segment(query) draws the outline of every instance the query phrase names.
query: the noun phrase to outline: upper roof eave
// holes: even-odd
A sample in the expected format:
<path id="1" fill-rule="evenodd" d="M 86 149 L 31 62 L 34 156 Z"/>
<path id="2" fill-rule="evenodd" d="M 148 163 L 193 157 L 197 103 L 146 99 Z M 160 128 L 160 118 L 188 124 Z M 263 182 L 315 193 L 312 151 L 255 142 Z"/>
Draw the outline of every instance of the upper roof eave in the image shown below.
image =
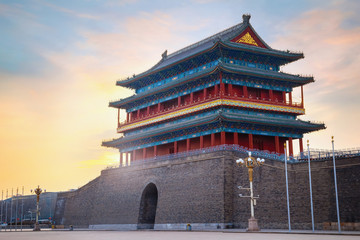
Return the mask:
<path id="1" fill-rule="evenodd" d="M 219 43 L 220 42 L 208 42 L 198 46 L 199 47 L 188 49 L 190 50 L 186 52 L 181 52 L 173 57 L 168 56 L 168 57 L 162 59 L 154 66 L 148 70 L 144 72 L 133 77 L 122 80 L 118 80 L 116 83 L 117 86 L 128 86 L 132 83 L 137 81 L 144 77 L 145 77 L 151 74 L 165 69 L 168 67 L 178 63 L 182 61 L 187 58 L 194 56 L 202 52 L 205 52 L 215 48 Z"/>
<path id="2" fill-rule="evenodd" d="M 161 59 L 155 66 L 144 72 L 134 77 L 123 80 L 118 80 L 116 83 L 117 86 L 129 87 L 130 84 L 135 82 L 151 74 L 165 69 L 170 66 L 178 63 L 182 61 L 187 58 L 189 58 L 202 52 L 205 52 L 215 48 L 219 45 L 233 49 L 260 54 L 272 55 L 272 56 L 286 59 L 289 63 L 305 57 L 304 56 L 303 53 L 296 53 L 288 51 L 275 50 L 269 47 L 268 49 L 259 47 L 242 44 L 234 43 L 230 41 L 224 41 L 220 40 L 216 42 L 209 44 L 209 43 L 205 46 L 201 46 L 196 49 L 192 49 L 193 51 L 191 53 L 187 52 L 181 57 L 177 56 L 176 62 L 174 59 L 167 60 L 170 58 L 165 59 Z"/>
<path id="3" fill-rule="evenodd" d="M 161 60 L 148 70 L 135 76 L 134 77 L 122 80 L 118 80 L 115 85 L 121 86 L 125 86 L 130 83 L 135 81 L 145 76 L 154 71 L 159 71 L 172 64 L 180 61 L 183 59 L 199 53 L 199 52 L 213 48 L 221 39 L 227 38 L 235 33 L 245 30 L 249 23 L 242 22 L 222 31 L 204 39 L 181 49 L 172 53 L 168 55 L 163 55 L 163 58 Z"/>
<path id="4" fill-rule="evenodd" d="M 300 52 L 296 53 L 297 52 L 284 51 L 272 49 L 259 35 L 252 26 L 249 21 L 251 15 L 243 15 L 243 22 L 242 22 L 222 31 L 200 41 L 190 45 L 175 52 L 168 55 L 166 50 L 162 55 L 162 59 L 156 64 L 148 70 L 135 76 L 125 79 L 116 81 L 116 85 L 135 89 L 137 88 L 136 83 L 143 78 L 177 64 L 188 59 L 212 49 L 221 44 L 222 46 L 243 51 L 250 52 L 257 54 L 262 54 L 271 55 L 275 57 L 283 59 L 281 63 L 284 64 L 295 61 L 304 57 L 304 54 Z M 246 44 L 241 44 L 230 41 L 241 33 L 249 27 L 252 31 L 265 47 L 266 48 L 254 46 Z"/>
<path id="5" fill-rule="evenodd" d="M 121 86 L 127 86 L 145 76 L 155 71 L 163 70 L 167 67 L 184 59 L 199 53 L 199 52 L 210 49 L 216 44 L 222 41 L 224 42 L 229 41 L 238 35 L 242 32 L 248 27 L 249 27 L 263 44 L 267 48 L 254 47 L 249 49 L 268 49 L 271 53 L 272 50 L 278 54 L 282 51 L 274 50 L 260 37 L 252 26 L 249 21 L 250 15 L 243 14 L 243 18 L 243 22 L 242 22 L 222 31 L 204 39 L 179 50 L 171 54 L 167 55 L 167 51 L 164 52 L 160 61 L 148 70 L 131 78 L 126 79 L 117 81 L 116 85 Z M 249 48 L 244 47 L 243 49 L 247 49 Z M 240 45 L 246 45 L 244 44 L 237 44 Z"/>

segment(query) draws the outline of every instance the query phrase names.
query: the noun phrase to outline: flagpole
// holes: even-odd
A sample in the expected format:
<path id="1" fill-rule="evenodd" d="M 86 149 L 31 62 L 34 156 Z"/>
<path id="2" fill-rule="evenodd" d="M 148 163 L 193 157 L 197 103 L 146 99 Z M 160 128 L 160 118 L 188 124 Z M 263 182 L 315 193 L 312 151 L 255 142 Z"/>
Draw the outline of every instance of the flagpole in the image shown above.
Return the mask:
<path id="1" fill-rule="evenodd" d="M 24 201 L 23 203 L 24 199 L 24 185 L 22 188 L 22 202 L 21 217 L 21 232 L 23 229 L 23 213 Z"/>
<path id="2" fill-rule="evenodd" d="M 309 180 L 310 194 L 311 210 L 312 226 L 312 230 L 314 233 L 314 217 L 313 206 L 312 189 L 311 171 L 310 162 L 310 155 L 309 144 L 309 140 L 307 140 L 308 156 L 308 160 L 309 176 Z"/>
<path id="3" fill-rule="evenodd" d="M 4 223 L 3 222 L 3 201 L 4 203 L 3 198 L 3 193 L 4 193 L 2 189 L 1 205 L 1 215 L 0 224 Z M 2 224 L 0 229 L 1 231 L 2 229 Z"/>
<path id="4" fill-rule="evenodd" d="M 285 159 L 284 158 L 285 162 L 285 169 L 286 185 L 287 202 L 288 221 L 289 232 L 291 232 L 291 227 L 290 214 L 289 197 L 288 182 L 287 165 L 287 154 L 286 143 L 284 143 L 284 147 Z"/>
<path id="5" fill-rule="evenodd" d="M 11 206 L 10 213 L 10 224 L 12 222 L 12 215 L 13 201 L 13 195 L 14 197 L 13 193 L 13 189 L 12 187 L 11 200 L 11 204 L 10 208 Z M 12 226 L 10 225 L 10 232 L 12 230 Z"/>
<path id="6" fill-rule="evenodd" d="M 17 231 L 17 227 L 18 213 L 18 188 L 17 186 L 16 195 L 16 206 L 15 210 L 16 208 L 15 217 L 15 231 Z"/>
<path id="7" fill-rule="evenodd" d="M 334 138 L 332 135 L 332 143 L 333 159 L 334 176 L 335 193 L 336 197 L 337 219 L 338 223 L 338 231 L 341 232 L 340 220 L 339 207 L 338 196 L 337 185 L 336 168 L 335 161 L 334 144 Z"/>
<path id="8" fill-rule="evenodd" d="M 5 232 L 7 229 L 8 224 L 7 217 L 8 219 L 7 212 L 8 212 L 7 209 L 8 204 L 7 201 L 5 202 L 7 203 L 4 204 L 6 204 L 5 207 L 6 208 L 5 215 L 5 220 L 7 224 L 5 227 Z M 6 200 L 8 200 L 7 199 L 8 197 L 8 188 L 6 191 Z"/>

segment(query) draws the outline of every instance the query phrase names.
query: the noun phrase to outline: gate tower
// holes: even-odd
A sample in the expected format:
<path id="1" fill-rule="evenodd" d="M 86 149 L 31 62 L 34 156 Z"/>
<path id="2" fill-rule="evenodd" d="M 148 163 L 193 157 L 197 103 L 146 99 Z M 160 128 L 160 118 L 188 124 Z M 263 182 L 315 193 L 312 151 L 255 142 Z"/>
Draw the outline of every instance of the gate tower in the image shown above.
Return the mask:
<path id="1" fill-rule="evenodd" d="M 272 49 L 256 32 L 249 21 L 251 15 L 243 15 L 243 22 L 207 38 L 168 55 L 166 50 L 162 55 L 162 59 L 150 69 L 142 73 L 116 82 L 116 85 L 135 90 L 135 95 L 113 102 L 108 105 L 118 109 L 118 125 L 117 132 L 123 135 L 119 138 L 103 142 L 103 146 L 120 149 L 120 163 L 140 160 L 197 149 L 210 149 L 219 145 L 232 144 L 251 150 L 256 149 L 280 154 L 284 153 L 283 145 L 287 141 L 289 155 L 293 155 L 293 140 L 298 139 L 300 152 L 303 152 L 303 134 L 323 129 L 325 125 L 300 120 L 297 116 L 305 114 L 303 91 L 303 86 L 314 81 L 314 77 L 288 74 L 280 71 L 279 67 L 305 57 L 302 53 Z M 301 103 L 293 102 L 292 93 L 294 88 L 301 88 Z M 126 109 L 126 121 L 120 122 L 120 109 Z"/>

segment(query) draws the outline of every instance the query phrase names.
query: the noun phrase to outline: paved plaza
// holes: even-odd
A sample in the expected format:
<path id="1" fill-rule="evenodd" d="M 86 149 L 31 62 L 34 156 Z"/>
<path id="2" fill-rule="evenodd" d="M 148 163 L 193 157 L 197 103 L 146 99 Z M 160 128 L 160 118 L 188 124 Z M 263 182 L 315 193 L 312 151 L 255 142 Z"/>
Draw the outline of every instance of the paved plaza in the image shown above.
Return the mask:
<path id="1" fill-rule="evenodd" d="M 316 234 L 300 233 L 277 233 L 273 232 L 261 233 L 229 232 L 219 232 L 221 231 L 211 232 L 161 231 L 52 231 L 33 232 L 31 231 L 17 232 L 0 232 L 0 240 L 49 240 L 47 239 L 55 240 L 115 240 L 121 239 L 122 240 L 177 240 L 205 240 L 248 240 L 252 239 L 271 240 L 294 240 L 298 239 L 305 240 L 334 240 L 336 239 L 355 240 L 360 240 L 360 235 L 347 233 L 342 235 L 317 233 Z"/>

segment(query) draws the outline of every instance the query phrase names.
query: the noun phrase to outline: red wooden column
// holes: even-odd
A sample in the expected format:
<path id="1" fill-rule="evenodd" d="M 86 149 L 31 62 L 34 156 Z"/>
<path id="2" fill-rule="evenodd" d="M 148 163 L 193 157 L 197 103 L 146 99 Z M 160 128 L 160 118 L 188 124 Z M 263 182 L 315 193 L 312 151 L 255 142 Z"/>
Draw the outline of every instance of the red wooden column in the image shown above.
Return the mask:
<path id="1" fill-rule="evenodd" d="M 220 94 L 221 96 L 224 95 L 225 91 L 225 85 L 222 80 L 222 73 L 221 71 L 219 75 L 220 77 Z"/>
<path id="2" fill-rule="evenodd" d="M 147 116 L 151 115 L 150 114 L 150 106 L 147 106 Z"/>
<path id="3" fill-rule="evenodd" d="M 135 161 L 136 159 L 136 150 L 133 150 L 132 155 L 132 161 Z"/>
<path id="4" fill-rule="evenodd" d="M 206 99 L 207 95 L 207 88 L 204 88 L 203 91 L 203 99 Z"/>
<path id="5" fill-rule="evenodd" d="M 140 115 L 140 109 L 138 109 L 137 112 L 137 119 L 139 119 Z"/>
<path id="6" fill-rule="evenodd" d="M 287 92 L 283 91 L 282 90 L 283 102 L 286 103 L 286 93 Z"/>
<path id="7" fill-rule="evenodd" d="M 304 99 L 303 90 L 303 86 L 301 86 L 301 106 L 303 109 L 304 105 Z"/>
<path id="8" fill-rule="evenodd" d="M 190 103 L 193 103 L 193 99 L 194 93 L 192 91 L 190 94 Z"/>
<path id="9" fill-rule="evenodd" d="M 118 166 L 122 166 L 123 164 L 123 154 L 124 153 L 120 152 L 120 165 Z"/>
<path id="10" fill-rule="evenodd" d="M 289 92 L 289 102 L 291 106 L 292 104 L 292 92 Z"/>
<path id="11" fill-rule="evenodd" d="M 275 136 L 275 149 L 276 153 L 280 153 L 280 149 L 279 136 Z"/>
<path id="12" fill-rule="evenodd" d="M 215 144 L 215 134 L 213 133 L 211 133 L 211 146 L 214 146 Z"/>
<path id="13" fill-rule="evenodd" d="M 215 95 L 219 95 L 219 91 L 217 83 L 214 87 L 215 91 Z"/>
<path id="14" fill-rule="evenodd" d="M 158 110 L 156 111 L 160 112 L 161 110 L 161 103 L 159 101 L 158 106 Z"/>
<path id="15" fill-rule="evenodd" d="M 303 139 L 301 138 L 299 138 L 299 146 L 300 152 L 303 152 Z"/>
<path id="16" fill-rule="evenodd" d="M 236 132 L 233 133 L 234 140 L 234 144 L 238 145 L 239 144 L 238 141 L 238 133 Z"/>
<path id="17" fill-rule="evenodd" d="M 181 96 L 178 96 L 178 108 L 181 104 Z"/>
<path id="18" fill-rule="evenodd" d="M 223 130 L 221 133 L 221 145 L 225 144 L 226 140 L 225 136 L 225 132 Z"/>
<path id="19" fill-rule="evenodd" d="M 157 156 L 157 145 L 155 145 L 154 148 L 154 157 Z"/>
<path id="20" fill-rule="evenodd" d="M 248 134 L 249 140 L 249 149 L 253 149 L 253 134 Z"/>
<path id="21" fill-rule="evenodd" d="M 146 157 L 146 148 L 143 148 L 143 159 L 147 158 Z"/>
<path id="22" fill-rule="evenodd" d="M 131 114 L 127 113 L 126 118 L 126 122 L 129 122 L 129 115 Z"/>
<path id="23" fill-rule="evenodd" d="M 204 143 L 203 138 L 205 137 L 201 136 L 200 137 L 200 149 L 204 148 Z"/>
<path id="24" fill-rule="evenodd" d="M 177 145 L 178 145 L 176 140 L 174 143 L 174 153 L 177 153 L 177 147 L 178 149 Z"/>
<path id="25" fill-rule="evenodd" d="M 274 102 L 273 91 L 271 88 L 269 91 L 269 97 L 272 102 L 273 100 Z"/>
<path id="26" fill-rule="evenodd" d="M 288 138 L 289 146 L 289 156 L 293 156 L 293 144 L 292 139 L 293 141 L 292 137 L 290 137 Z"/>
<path id="27" fill-rule="evenodd" d="M 243 86 L 243 94 L 245 98 L 248 98 L 248 91 L 247 86 Z"/>
<path id="28" fill-rule="evenodd" d="M 189 151 L 190 149 L 190 138 L 187 138 L 186 141 L 186 150 Z"/>
<path id="29" fill-rule="evenodd" d="M 230 97 L 231 96 L 233 96 L 233 89 L 232 84 L 228 84 L 228 89 Z"/>

